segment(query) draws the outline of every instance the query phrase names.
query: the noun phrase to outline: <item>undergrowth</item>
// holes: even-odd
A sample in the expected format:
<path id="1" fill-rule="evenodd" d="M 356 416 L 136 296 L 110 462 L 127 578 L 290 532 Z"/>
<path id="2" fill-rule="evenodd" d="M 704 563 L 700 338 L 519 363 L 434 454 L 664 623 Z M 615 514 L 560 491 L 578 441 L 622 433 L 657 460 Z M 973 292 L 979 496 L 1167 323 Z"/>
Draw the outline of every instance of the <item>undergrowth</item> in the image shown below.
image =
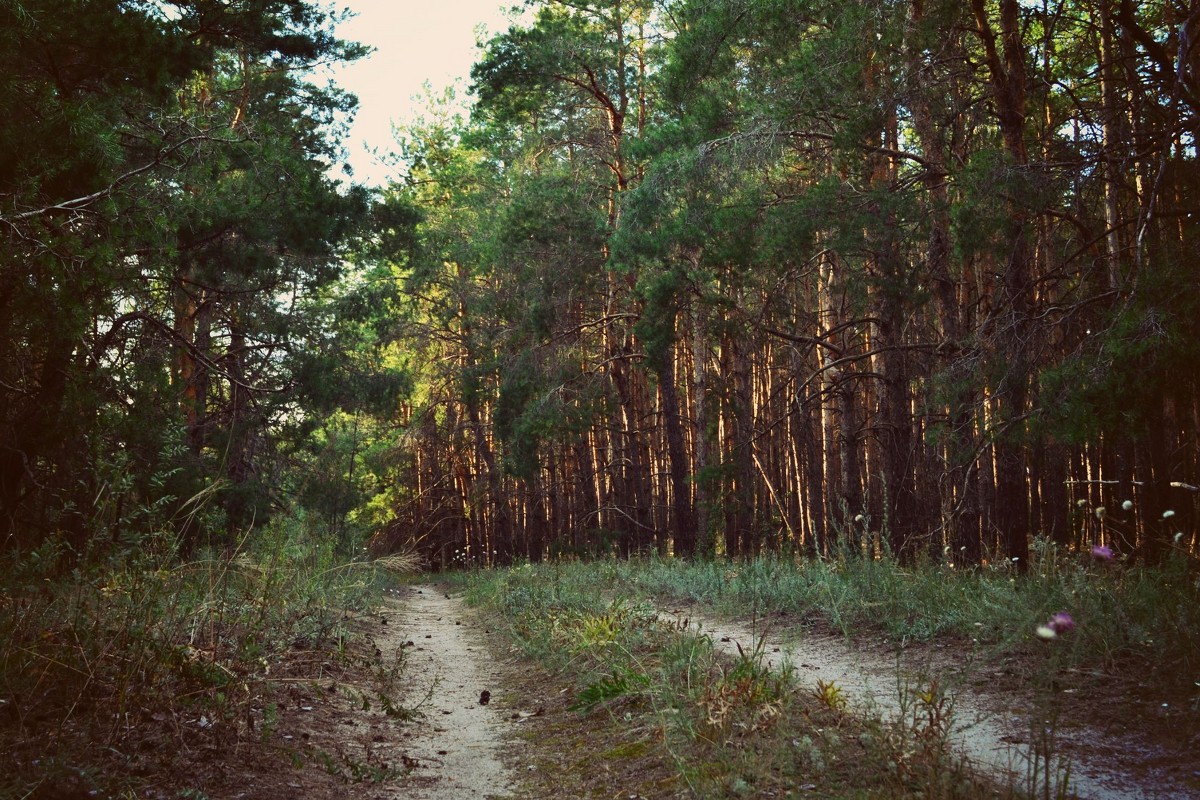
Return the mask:
<path id="1" fill-rule="evenodd" d="M 918 796 L 934 798 L 1004 796 L 1008 792 L 973 775 L 949 748 L 949 710 L 935 684 L 911 692 L 910 712 L 889 723 L 850 715 L 835 685 L 816 692 L 801 688 L 789 672 L 770 668 L 761 648 L 731 659 L 715 650 L 712 641 L 683 625 L 664 622 L 628 579 L 632 565 L 604 562 L 586 567 L 565 564 L 476 573 L 458 578 L 468 585 L 468 599 L 498 612 L 525 653 L 556 669 L 575 685 L 572 709 L 582 717 L 578 728 L 590 731 L 604 725 L 628 729 L 631 739 L 594 756 L 593 764 L 623 774 L 622 787 L 638 788 L 638 776 L 620 769 L 621 754 L 642 757 L 649 748 L 675 767 L 681 797 L 781 796 L 797 790 L 818 792 L 819 796 Z M 574 743 L 581 750 L 597 747 L 595 737 L 587 735 Z"/>
<path id="2" fill-rule="evenodd" d="M 259 531 L 231 552 L 211 554 L 178 564 L 172 535 L 147 535 L 136 547 L 61 574 L 52 558 L 27 558 L 0 585 L 0 752 L 4 752 L 0 797 L 127 796 L 162 769 L 170 753 L 197 747 L 221 749 L 250 737 L 270 736 L 273 705 L 264 698 L 274 667 L 289 649 L 324 650 L 335 660 L 349 638 L 348 612 L 376 603 L 382 572 L 370 562 L 339 563 L 332 550 L 296 534 L 294 522 Z"/>
<path id="3" fill-rule="evenodd" d="M 1044 541 L 1036 544 L 1032 561 L 1024 571 L 1009 562 L 970 571 L 929 564 L 908 569 L 889 559 L 804 560 L 767 556 L 745 561 L 690 561 L 652 557 L 624 561 L 560 562 L 542 567 L 542 591 L 597 593 L 602 596 L 642 597 L 661 602 L 693 604 L 730 617 L 751 617 L 788 614 L 847 635 L 881 632 L 894 640 L 926 640 L 945 636 L 975 641 L 1000 653 L 1021 653 L 1036 645 L 1034 631 L 1050 614 L 1068 611 L 1079 625 L 1068 641 L 1060 642 L 1064 668 L 1130 669 L 1147 670 L 1166 683 L 1189 687 L 1200 677 L 1200 578 L 1183 557 L 1161 567 L 1128 566 L 1063 551 Z"/>

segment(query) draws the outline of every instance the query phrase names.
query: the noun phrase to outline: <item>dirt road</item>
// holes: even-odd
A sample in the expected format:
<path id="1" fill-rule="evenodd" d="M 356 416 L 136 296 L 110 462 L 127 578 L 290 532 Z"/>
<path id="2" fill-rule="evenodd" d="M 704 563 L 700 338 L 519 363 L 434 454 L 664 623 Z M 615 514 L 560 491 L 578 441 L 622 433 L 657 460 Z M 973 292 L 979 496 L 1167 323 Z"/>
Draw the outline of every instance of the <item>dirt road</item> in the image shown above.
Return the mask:
<path id="1" fill-rule="evenodd" d="M 376 639 L 381 650 L 404 649 L 405 673 L 416 677 L 404 700 L 406 707 L 415 707 L 420 715 L 408 733 L 407 752 L 415 764 L 407 780 L 404 797 L 416 800 L 456 800 L 468 798 L 509 798 L 513 782 L 500 754 L 504 739 L 502 712 L 491 701 L 491 694 L 500 688 L 497 682 L 502 673 L 482 640 L 483 633 L 461 600 L 427 584 L 403 588 L 390 598 L 383 613 L 392 620 L 387 636 Z"/>
<path id="2" fill-rule="evenodd" d="M 406 796 L 426 800 L 461 798 L 505 798 L 519 796 L 514 776 L 501 759 L 511 724 L 489 697 L 503 692 L 506 670 L 492 655 L 502 649 L 502 639 L 489 648 L 483 627 L 461 601 L 428 584 L 400 589 L 383 611 L 394 621 L 378 644 L 382 649 L 403 648 L 406 674 L 416 676 L 404 703 L 421 712 L 404 745 L 416 764 L 406 781 Z M 1000 695 L 976 690 L 981 677 L 970 665 L 969 653 L 936 653 L 926 648 L 900 654 L 831 636 L 796 635 L 711 619 L 692 611 L 663 615 L 673 622 L 684 616 L 726 652 L 751 651 L 761 643 L 766 661 L 774 667 L 791 664 L 800 683 L 837 682 L 853 708 L 891 718 L 903 713 L 905 690 L 927 685 L 933 675 L 952 697 L 955 723 L 951 736 L 956 747 L 978 766 L 999 775 L 1010 774 L 1018 786 L 1023 785 L 1031 753 L 1031 694 Z M 1070 791 L 1087 800 L 1135 800 L 1139 798 L 1200 798 L 1187 785 L 1186 764 L 1158 766 L 1137 740 L 1073 726 L 1060 731 L 1053 770 L 1062 770 L 1070 762 Z"/>
<path id="3" fill-rule="evenodd" d="M 376 691 L 370 673 L 339 673 L 336 662 L 302 660 L 296 678 L 283 679 L 273 737 L 263 737 L 260 759 L 241 749 L 236 770 L 202 758 L 185 778 L 213 798 L 259 797 L 278 800 L 299 796 L 334 799 L 345 796 L 347 784 L 355 784 L 357 796 L 374 800 L 514 799 L 538 796 L 613 796 L 664 797 L 683 796 L 675 769 L 655 753 L 653 731 L 617 729 L 631 740 L 607 740 L 571 709 L 574 693 L 569 678 L 558 680 L 508 654 L 512 644 L 504 634 L 489 632 L 487 618 L 432 584 L 393 589 L 381 610 L 363 617 L 364 647 L 373 649 L 372 670 L 398 668 Z M 853 709 L 892 718 L 901 713 L 907 687 L 927 687 L 933 675 L 954 699 L 953 741 L 977 766 L 993 772 L 1014 774 L 1016 786 L 1023 786 L 1031 738 L 1031 692 L 994 690 L 991 668 L 972 664 L 970 653 L 923 646 L 896 653 L 880 643 L 808 633 L 799 625 L 762 627 L 716 620 L 689 609 L 661 614 L 669 624 L 685 618 L 731 656 L 761 648 L 768 665 L 790 664 L 799 684 L 836 683 Z M 1185 746 L 1150 751 L 1136 738 L 1076 725 L 1068 729 L 1054 751 L 1071 759 L 1070 789 L 1080 797 L 1101 800 L 1140 798 L 1200 798 L 1194 787 L 1200 775 Z M 314 768 L 280 770 L 277 749 Z"/>
<path id="4" fill-rule="evenodd" d="M 799 682 L 814 688 L 818 681 L 834 682 L 844 691 L 851 707 L 893 718 L 902 713 L 904 688 L 928 685 L 929 676 L 936 676 L 953 697 L 954 725 L 951 736 L 956 747 L 978 765 L 999 775 L 1010 774 L 1021 787 L 1030 758 L 1031 694 L 1018 692 L 1000 698 L 972 690 L 969 652 L 937 656 L 924 649 L 919 655 L 890 653 L 881 648 L 874 649 L 833 636 L 787 636 L 784 629 L 773 630 L 711 619 L 692 610 L 678 610 L 663 615 L 673 623 L 685 618 L 692 627 L 711 637 L 718 648 L 737 656 L 739 644 L 744 652 L 753 652 L 761 643 L 765 659 L 774 669 L 790 663 Z M 1200 798 L 1200 794 L 1185 786 L 1189 768 L 1183 759 L 1168 759 L 1166 765 L 1151 766 L 1161 760 L 1134 737 L 1117 737 L 1085 728 L 1073 727 L 1059 732 L 1054 769 L 1062 770 L 1064 755 L 1070 762 L 1069 790 L 1086 800 L 1135 800 L 1141 798 Z"/>

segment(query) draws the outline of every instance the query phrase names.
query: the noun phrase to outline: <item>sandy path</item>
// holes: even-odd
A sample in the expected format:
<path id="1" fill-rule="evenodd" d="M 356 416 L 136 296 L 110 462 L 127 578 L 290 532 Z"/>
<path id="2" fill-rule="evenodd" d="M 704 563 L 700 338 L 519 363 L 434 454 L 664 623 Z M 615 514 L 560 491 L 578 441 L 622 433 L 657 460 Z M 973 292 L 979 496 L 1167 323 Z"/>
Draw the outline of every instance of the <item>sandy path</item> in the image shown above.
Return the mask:
<path id="1" fill-rule="evenodd" d="M 404 673 L 413 678 L 403 702 L 406 708 L 417 706 L 420 716 L 405 735 L 404 750 L 416 764 L 406 779 L 403 797 L 415 800 L 454 800 L 458 798 L 512 798 L 516 785 L 501 756 L 507 741 L 507 714 L 495 703 L 481 704 L 481 692 L 500 695 L 506 667 L 494 659 L 475 617 L 461 601 L 428 584 L 400 589 L 387 603 L 383 614 L 391 620 L 386 635 L 376 641 L 385 652 L 404 652 Z M 796 629 L 767 630 L 763 650 L 765 659 L 774 669 L 789 663 L 804 686 L 836 682 L 853 708 L 895 718 L 901 711 L 902 682 L 925 687 L 928 675 L 940 675 L 954 699 L 954 745 L 977 765 L 994 772 L 1015 774 L 1017 786 L 1022 786 L 1029 755 L 1029 698 L 1009 697 L 999 706 L 994 695 L 975 694 L 966 680 L 982 676 L 961 671 L 965 653 L 948 654 L 934 665 L 907 656 L 899 661 L 880 649 L 853 646 L 840 637 L 810 635 Z M 1072 793 L 1089 800 L 1122 800 L 1172 798 L 1200 800 L 1200 795 L 1162 771 L 1147 770 L 1137 744 L 1077 728 L 1064 736 L 1058 750 L 1070 756 Z M 682 619 L 712 638 L 717 647 L 736 656 L 739 645 L 751 653 L 763 636 L 753 626 L 717 620 L 691 612 L 664 612 L 664 619 L 674 622 Z"/>
<path id="2" fill-rule="evenodd" d="M 789 636 L 787 631 L 765 631 L 764 656 L 773 669 L 789 663 L 803 685 L 815 687 L 818 681 L 835 682 L 844 692 L 851 706 L 892 719 L 901 714 L 900 685 L 904 679 L 915 681 L 919 676 L 936 675 L 946 676 L 945 665 L 952 663 L 948 657 L 941 666 L 889 658 L 870 650 L 856 649 L 838 637 Z M 1089 800 L 1134 800 L 1140 798 L 1199 798 L 1168 775 L 1138 769 L 1141 754 L 1134 743 L 1105 737 L 1093 731 L 1071 730 L 1059 748 L 1070 757 L 1072 793 Z M 1022 786 L 1029 757 L 1029 710 L 1026 699 L 1013 697 L 1005 708 L 992 707 L 967 687 L 952 688 L 955 725 L 951 735 L 956 747 L 976 764 L 999 774 L 1015 774 L 1018 786 Z M 748 625 L 719 621 L 689 612 L 670 611 L 663 617 L 672 622 L 683 620 L 710 637 L 719 649 L 737 656 L 739 643 L 746 653 L 752 652 L 764 634 Z"/>
<path id="3" fill-rule="evenodd" d="M 405 649 L 405 673 L 415 680 L 403 702 L 409 708 L 419 703 L 420 719 L 410 740 L 406 742 L 408 754 L 418 762 L 406 782 L 404 797 L 414 800 L 457 800 L 463 798 L 510 798 L 513 783 L 500 755 L 504 741 L 503 714 L 495 704 L 481 704 L 481 692 L 497 692 L 501 671 L 490 654 L 472 617 L 461 600 L 447 595 L 434 586 L 420 585 L 399 590 L 388 602 L 384 612 L 392 622 L 387 636 L 376 641 L 382 650 Z"/>

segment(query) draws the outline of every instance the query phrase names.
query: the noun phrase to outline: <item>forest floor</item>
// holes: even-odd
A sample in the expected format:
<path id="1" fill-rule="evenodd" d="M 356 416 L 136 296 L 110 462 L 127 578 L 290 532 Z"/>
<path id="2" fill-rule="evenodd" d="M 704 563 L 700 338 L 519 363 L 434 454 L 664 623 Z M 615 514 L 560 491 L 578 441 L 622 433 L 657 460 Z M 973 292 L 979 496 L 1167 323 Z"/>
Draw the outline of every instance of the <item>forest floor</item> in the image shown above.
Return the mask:
<path id="1" fill-rule="evenodd" d="M 891 718 L 912 712 L 911 693 L 936 685 L 948 702 L 946 707 L 953 718 L 950 739 L 974 765 L 996 775 L 1009 775 L 1017 786 L 1023 785 L 1037 734 L 1031 720 L 1053 721 L 1052 775 L 1070 767 L 1069 788 L 1080 797 L 1101 800 L 1132 800 L 1139 798 L 1200 798 L 1200 763 L 1195 756 L 1200 739 L 1200 726 L 1194 698 L 1166 696 L 1154 686 L 1130 677 L 1072 671 L 1058 677 L 1051 693 L 1057 700 L 1056 708 L 1038 711 L 1041 700 L 1027 679 L 1028 665 L 982 657 L 970 641 L 918 643 L 899 648 L 883 639 L 862 637 L 850 640 L 831 631 L 821 631 L 784 616 L 754 621 L 717 620 L 693 609 L 676 608 L 662 614 L 666 620 L 683 622 L 711 637 L 718 647 L 731 655 L 761 649 L 765 662 L 773 668 L 790 666 L 798 682 L 814 688 L 819 682 L 840 686 L 852 709 Z"/>
<path id="2" fill-rule="evenodd" d="M 180 798 L 279 800 L 341 800 L 350 791 L 361 800 L 451 800 L 513 797 L 511 774 L 502 755 L 510 740 L 505 702 L 491 703 L 491 692 L 501 693 L 512 682 L 517 666 L 503 657 L 508 639 L 486 629 L 476 613 L 438 587 L 425 585 L 392 590 L 376 613 L 355 620 L 356 636 L 340 656 L 312 661 L 295 652 L 279 668 L 269 730 L 259 721 L 263 737 L 242 740 L 236 747 L 192 748 L 175 760 L 172 772 L 143 795 L 161 800 Z"/>
<path id="3" fill-rule="evenodd" d="M 294 663 L 279 675 L 280 692 L 267 735 L 231 750 L 197 750 L 181 761 L 181 771 L 146 797 L 265 798 L 342 798 L 353 783 L 356 798 L 377 799 L 450 800 L 454 798 L 667 798 L 692 796 L 669 758 L 663 758 L 658 731 L 625 722 L 618 713 L 581 714 L 571 709 L 577 689 L 567 676 L 554 676 L 519 656 L 506 635 L 492 629 L 486 614 L 469 608 L 442 587 L 426 584 L 395 589 L 378 613 L 360 618 L 359 652 L 338 663 Z M 975 764 L 994 773 L 1012 767 L 1020 778 L 1030 739 L 1031 691 L 1005 663 L 976 663 L 969 642 L 908 647 L 899 655 L 885 644 L 814 631 L 791 619 L 733 622 L 705 618 L 692 609 L 665 609 L 664 619 L 690 621 L 732 654 L 759 648 L 772 665 L 790 664 L 801 684 L 837 683 L 854 709 L 885 715 L 901 713 L 905 688 L 936 678 L 954 703 L 954 741 Z M 1200 770 L 1194 757 L 1198 716 L 1175 699 L 1156 698 L 1151 687 L 1106 683 L 1096 676 L 1078 675 L 1077 685 L 1055 687 L 1071 703 L 1063 709 L 1056 752 L 1071 759 L 1073 789 L 1084 798 L 1200 798 Z M 822 796 L 818 786 L 804 785 L 793 796 Z"/>

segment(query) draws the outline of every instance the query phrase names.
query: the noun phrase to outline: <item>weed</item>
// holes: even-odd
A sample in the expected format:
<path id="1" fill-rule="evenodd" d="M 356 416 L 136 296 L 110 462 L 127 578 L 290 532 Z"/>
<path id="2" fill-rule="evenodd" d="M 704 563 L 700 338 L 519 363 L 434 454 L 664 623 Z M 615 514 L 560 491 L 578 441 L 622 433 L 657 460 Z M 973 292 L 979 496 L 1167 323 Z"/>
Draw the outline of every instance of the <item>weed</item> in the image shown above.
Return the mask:
<path id="1" fill-rule="evenodd" d="M 819 678 L 813 693 L 818 701 L 822 705 L 831 710 L 841 712 L 847 709 L 847 699 L 841 687 L 834 681 L 827 682 Z"/>
<path id="2" fill-rule="evenodd" d="M 625 667 L 614 667 L 611 675 L 603 677 L 585 686 L 577 695 L 577 701 L 568 709 L 590 713 L 599 705 L 614 699 L 631 696 L 648 689 L 650 685 L 650 677 Z"/>

